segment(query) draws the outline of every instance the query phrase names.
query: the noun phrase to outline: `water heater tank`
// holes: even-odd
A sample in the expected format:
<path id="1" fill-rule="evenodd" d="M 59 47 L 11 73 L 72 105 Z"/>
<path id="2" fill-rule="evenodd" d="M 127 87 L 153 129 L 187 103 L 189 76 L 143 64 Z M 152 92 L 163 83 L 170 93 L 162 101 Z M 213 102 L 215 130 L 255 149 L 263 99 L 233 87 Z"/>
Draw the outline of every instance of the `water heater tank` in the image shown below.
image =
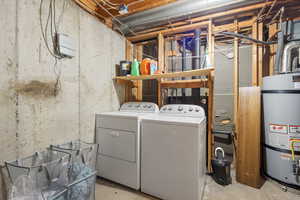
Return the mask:
<path id="1" fill-rule="evenodd" d="M 292 73 L 290 74 L 283 74 L 266 77 L 263 80 L 263 86 L 262 90 L 263 102 L 264 137 L 263 142 L 264 166 L 264 171 L 265 175 L 281 183 L 294 188 L 300 188 L 300 173 L 295 168 L 300 162 L 300 143 L 295 143 L 294 153 L 295 151 L 294 161 L 292 158 L 291 142 L 296 139 L 300 139 L 300 73 Z"/>

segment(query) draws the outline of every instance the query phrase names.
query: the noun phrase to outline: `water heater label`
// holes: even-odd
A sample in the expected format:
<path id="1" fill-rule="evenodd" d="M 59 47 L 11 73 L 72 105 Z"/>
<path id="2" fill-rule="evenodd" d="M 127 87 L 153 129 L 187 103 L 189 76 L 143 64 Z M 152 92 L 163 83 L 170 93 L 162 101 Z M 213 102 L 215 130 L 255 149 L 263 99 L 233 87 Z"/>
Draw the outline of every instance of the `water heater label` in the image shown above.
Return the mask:
<path id="1" fill-rule="evenodd" d="M 270 127 L 270 132 L 284 134 L 288 134 L 288 126 L 286 125 L 270 124 L 269 129 Z"/>
<path id="2" fill-rule="evenodd" d="M 294 87 L 295 89 L 299 89 L 300 87 L 300 82 L 294 82 Z"/>
<path id="3" fill-rule="evenodd" d="M 289 128 L 289 132 L 291 133 L 295 133 L 298 134 L 296 133 L 300 134 L 300 125 L 290 125 Z"/>

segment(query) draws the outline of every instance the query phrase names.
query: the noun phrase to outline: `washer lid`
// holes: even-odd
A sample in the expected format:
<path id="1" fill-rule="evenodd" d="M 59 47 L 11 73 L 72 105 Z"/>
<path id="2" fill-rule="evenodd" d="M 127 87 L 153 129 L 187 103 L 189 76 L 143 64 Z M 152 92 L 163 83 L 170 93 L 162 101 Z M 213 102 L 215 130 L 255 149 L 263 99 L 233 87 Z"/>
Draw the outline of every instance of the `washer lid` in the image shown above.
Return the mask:
<path id="1" fill-rule="evenodd" d="M 203 117 L 192 117 L 180 116 L 176 116 L 157 114 L 159 115 L 152 115 L 144 116 L 142 119 L 142 123 L 146 122 L 154 122 L 160 124 L 171 124 L 175 125 L 192 126 L 197 126 L 206 120 L 205 116 Z"/>
<path id="2" fill-rule="evenodd" d="M 200 118 L 205 117 L 205 113 L 204 109 L 200 106 L 196 105 L 180 104 L 170 104 L 162 107 L 160 111 L 160 114 L 167 115 L 185 117 L 193 117 Z"/>
<path id="3" fill-rule="evenodd" d="M 158 107 L 155 103 L 147 102 L 127 102 L 122 105 L 120 109 L 121 112 L 130 112 L 147 113 L 154 113 L 159 112 L 159 108 Z"/>
<path id="4" fill-rule="evenodd" d="M 154 115 L 157 113 L 144 113 L 132 112 L 117 111 L 113 112 L 104 112 L 96 115 L 101 116 L 108 116 L 112 117 L 129 118 L 140 118 L 146 116 Z"/>

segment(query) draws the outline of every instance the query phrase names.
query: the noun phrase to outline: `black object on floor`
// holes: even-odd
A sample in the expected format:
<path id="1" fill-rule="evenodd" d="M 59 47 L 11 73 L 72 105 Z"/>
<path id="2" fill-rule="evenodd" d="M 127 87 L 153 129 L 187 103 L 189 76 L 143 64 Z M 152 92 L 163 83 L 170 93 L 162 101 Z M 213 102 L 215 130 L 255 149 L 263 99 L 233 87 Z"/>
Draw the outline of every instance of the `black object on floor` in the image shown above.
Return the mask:
<path id="1" fill-rule="evenodd" d="M 219 147 L 215 149 L 215 157 L 212 161 L 213 175 L 212 175 L 214 180 L 219 184 L 222 185 L 228 185 L 232 183 L 230 168 L 231 162 L 225 159 L 225 157 L 224 150 L 221 148 Z M 221 151 L 221 155 L 220 153 Z"/>

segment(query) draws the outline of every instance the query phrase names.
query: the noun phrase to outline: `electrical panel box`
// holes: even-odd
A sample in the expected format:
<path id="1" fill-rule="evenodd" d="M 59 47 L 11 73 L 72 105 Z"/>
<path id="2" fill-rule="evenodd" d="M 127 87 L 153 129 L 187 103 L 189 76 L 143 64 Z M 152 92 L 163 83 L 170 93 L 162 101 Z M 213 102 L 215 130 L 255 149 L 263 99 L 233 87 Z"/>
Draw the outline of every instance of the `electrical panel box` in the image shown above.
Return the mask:
<path id="1" fill-rule="evenodd" d="M 57 47 L 57 52 L 60 56 L 65 57 L 71 58 L 75 56 L 75 47 L 74 47 L 72 39 L 66 34 L 57 33 L 56 35 Z"/>

